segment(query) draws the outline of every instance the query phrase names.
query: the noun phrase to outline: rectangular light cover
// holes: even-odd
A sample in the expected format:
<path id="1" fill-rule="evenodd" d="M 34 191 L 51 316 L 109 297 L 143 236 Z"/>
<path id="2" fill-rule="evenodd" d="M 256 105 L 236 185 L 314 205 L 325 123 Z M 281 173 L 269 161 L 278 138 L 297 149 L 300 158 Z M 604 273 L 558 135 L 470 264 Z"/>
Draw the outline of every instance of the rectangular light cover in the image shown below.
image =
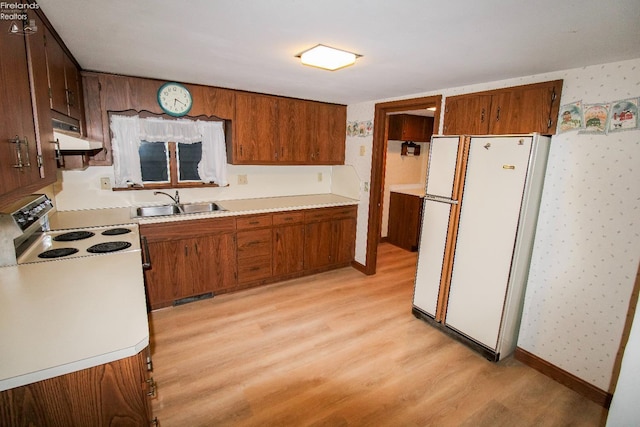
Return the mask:
<path id="1" fill-rule="evenodd" d="M 301 59 L 302 64 L 321 68 L 333 71 L 353 64 L 355 63 L 356 58 L 360 56 L 353 53 L 337 49 L 322 45 L 318 45 L 306 51 L 305 51 L 298 55 Z"/>

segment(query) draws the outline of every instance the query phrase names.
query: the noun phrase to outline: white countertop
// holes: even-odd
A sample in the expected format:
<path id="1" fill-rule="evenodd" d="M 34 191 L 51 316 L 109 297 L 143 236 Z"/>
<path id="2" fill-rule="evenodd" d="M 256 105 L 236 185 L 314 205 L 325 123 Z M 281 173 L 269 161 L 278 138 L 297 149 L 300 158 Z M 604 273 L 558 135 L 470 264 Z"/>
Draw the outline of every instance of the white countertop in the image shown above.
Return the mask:
<path id="1" fill-rule="evenodd" d="M 10 266 L 0 268 L 1 285 L 0 294 L 0 391 L 5 390 L 132 356 L 148 346 L 149 338 L 148 323 L 140 257 L 140 250 L 90 256 L 81 258 L 82 265 L 78 265 L 79 258 Z M 113 280 L 112 271 L 115 265 L 124 276 L 132 280 Z"/>
<path id="2" fill-rule="evenodd" d="M 397 185 L 392 185 L 389 187 L 389 191 L 399 193 L 420 197 L 425 197 L 425 186 L 422 184 L 399 184 Z"/>
<path id="3" fill-rule="evenodd" d="M 99 365 L 134 355 L 149 345 L 149 333 L 141 264 L 140 250 L 104 255 L 82 257 L 78 266 L 78 258 L 0 267 L 0 391 Z M 131 207 L 54 212 L 50 216 L 50 226 L 52 230 L 189 220 L 210 217 L 219 217 L 358 204 L 358 200 L 331 194 L 312 195 L 217 201 L 227 211 L 159 217 L 131 218 Z M 113 265 L 130 281 L 112 280 Z"/>
<path id="4" fill-rule="evenodd" d="M 204 218 L 234 216 L 292 210 L 351 205 L 358 205 L 358 200 L 328 193 L 324 194 L 293 196 L 213 201 L 227 210 L 204 213 L 138 218 L 132 218 L 130 207 L 95 209 L 71 211 L 58 211 L 49 216 L 51 229 L 56 230 L 96 226 L 119 225 L 135 223 L 148 224 L 172 221 L 190 220 Z M 144 206 L 153 206 L 153 202 Z M 154 205 L 167 204 L 161 202 Z"/>

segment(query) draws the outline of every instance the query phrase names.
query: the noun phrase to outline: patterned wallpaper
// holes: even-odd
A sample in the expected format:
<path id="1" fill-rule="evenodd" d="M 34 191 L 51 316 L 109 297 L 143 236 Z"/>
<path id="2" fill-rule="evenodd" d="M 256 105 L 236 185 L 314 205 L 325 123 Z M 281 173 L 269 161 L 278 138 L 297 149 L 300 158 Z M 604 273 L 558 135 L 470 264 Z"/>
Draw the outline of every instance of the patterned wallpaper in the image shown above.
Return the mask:
<path id="1" fill-rule="evenodd" d="M 608 390 L 640 255 L 640 130 L 602 135 L 564 133 L 553 138 L 532 261 L 519 342 L 520 347 L 604 390 Z M 582 100 L 586 103 L 614 101 L 621 99 L 640 96 L 640 60 L 570 70 L 559 75 L 564 81 L 562 104 Z"/>
<path id="2" fill-rule="evenodd" d="M 640 255 L 640 131 L 635 130 L 606 135 L 592 135 L 569 132 L 553 137 L 522 323 L 518 346 L 604 390 L 608 390 Z M 593 103 L 613 101 L 640 96 L 640 58 L 632 60 L 429 92 L 348 106 L 347 120 L 372 120 L 376 102 L 441 94 L 447 96 L 558 79 L 564 79 L 561 105 L 578 101 Z M 363 263 L 366 241 L 368 194 L 364 194 L 359 209 L 356 259 Z M 371 163 L 354 157 L 353 138 L 347 137 L 347 162 L 356 161 L 361 179 L 369 181 Z"/>

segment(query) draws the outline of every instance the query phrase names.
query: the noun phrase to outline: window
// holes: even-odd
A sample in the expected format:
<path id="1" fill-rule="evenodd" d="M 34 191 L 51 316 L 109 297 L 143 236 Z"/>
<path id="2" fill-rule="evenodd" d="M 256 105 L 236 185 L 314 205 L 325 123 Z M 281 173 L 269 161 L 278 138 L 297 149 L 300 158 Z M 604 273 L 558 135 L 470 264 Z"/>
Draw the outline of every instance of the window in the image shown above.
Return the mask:
<path id="1" fill-rule="evenodd" d="M 226 147 L 224 137 L 224 124 L 219 121 L 196 121 L 184 119 L 168 120 L 156 117 L 142 119 L 137 116 L 127 116 L 111 115 L 111 122 L 115 183 L 115 188 L 151 188 L 188 187 L 208 185 L 217 186 L 226 186 Z"/>
<path id="2" fill-rule="evenodd" d="M 142 181 L 147 188 L 151 184 L 170 184 L 175 187 L 187 183 L 194 183 L 205 184 L 201 178 L 198 170 L 198 166 L 202 159 L 202 142 L 196 142 L 191 144 L 170 142 L 155 142 L 141 141 L 139 149 L 140 165 L 142 177 Z"/>

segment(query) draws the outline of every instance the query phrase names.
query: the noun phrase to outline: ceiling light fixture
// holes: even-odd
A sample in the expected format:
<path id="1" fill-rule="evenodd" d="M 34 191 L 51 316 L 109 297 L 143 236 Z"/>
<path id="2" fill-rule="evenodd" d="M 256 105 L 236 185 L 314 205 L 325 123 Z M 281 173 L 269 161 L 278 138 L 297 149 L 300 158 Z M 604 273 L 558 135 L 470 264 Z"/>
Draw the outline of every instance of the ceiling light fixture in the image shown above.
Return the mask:
<path id="1" fill-rule="evenodd" d="M 302 64 L 316 67 L 332 71 L 352 65 L 355 63 L 356 59 L 362 56 L 354 53 L 342 50 L 319 44 L 314 47 L 303 52 L 295 56 L 301 59 Z"/>

